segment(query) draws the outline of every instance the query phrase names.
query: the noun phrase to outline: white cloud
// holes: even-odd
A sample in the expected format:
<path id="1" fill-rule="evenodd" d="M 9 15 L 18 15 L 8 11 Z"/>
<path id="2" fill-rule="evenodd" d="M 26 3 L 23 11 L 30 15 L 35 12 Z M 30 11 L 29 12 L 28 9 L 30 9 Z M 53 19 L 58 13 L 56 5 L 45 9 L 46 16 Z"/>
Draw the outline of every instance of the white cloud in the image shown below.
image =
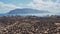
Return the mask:
<path id="1" fill-rule="evenodd" d="M 24 4 L 20 4 L 16 6 L 17 5 L 11 4 L 6 4 L 2 2 L 0 2 L 0 13 L 4 13 L 8 12 L 13 9 L 18 8 L 29 8 L 27 7 L 32 8 L 40 10 L 47 10 L 53 13 L 60 13 L 60 2 L 59 4 L 60 0 L 58 0 L 54 2 L 50 0 L 45 0 L 47 1 L 41 0 L 33 0 L 33 1 L 25 5 Z"/>
<path id="2" fill-rule="evenodd" d="M 6 4 L 2 2 L 0 2 L 0 13 L 5 13 L 10 11 L 11 10 L 18 8 L 22 8 L 23 7 L 19 7 L 15 5 L 11 4 Z"/>
<path id="3" fill-rule="evenodd" d="M 37 9 L 42 10 L 47 10 L 54 13 L 60 13 L 60 3 L 57 3 L 60 1 L 58 0 L 55 2 L 50 1 L 52 0 L 47 0 L 47 2 L 46 2 L 42 0 L 33 0 L 33 2 L 30 2 L 27 6 Z"/>

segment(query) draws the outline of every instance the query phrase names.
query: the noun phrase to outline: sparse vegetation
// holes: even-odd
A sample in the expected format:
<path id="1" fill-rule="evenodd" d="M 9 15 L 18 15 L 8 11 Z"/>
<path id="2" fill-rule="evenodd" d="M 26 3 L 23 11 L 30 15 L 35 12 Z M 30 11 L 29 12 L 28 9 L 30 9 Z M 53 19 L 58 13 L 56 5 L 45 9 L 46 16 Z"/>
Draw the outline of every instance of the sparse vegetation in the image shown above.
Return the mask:
<path id="1" fill-rule="evenodd" d="M 22 17 L 24 16 L 17 16 L 7 17 L 3 16 L 5 17 L 0 17 L 0 34 L 60 34 L 60 16 L 48 17 L 42 17 L 30 16 Z M 59 25 L 58 26 L 58 24 L 59 24 Z"/>

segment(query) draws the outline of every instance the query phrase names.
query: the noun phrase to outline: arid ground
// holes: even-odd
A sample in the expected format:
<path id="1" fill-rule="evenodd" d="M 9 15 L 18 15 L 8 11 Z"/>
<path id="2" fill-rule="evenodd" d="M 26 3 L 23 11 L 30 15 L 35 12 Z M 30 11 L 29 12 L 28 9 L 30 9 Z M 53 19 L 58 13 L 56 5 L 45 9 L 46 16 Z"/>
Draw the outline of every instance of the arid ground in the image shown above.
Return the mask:
<path id="1" fill-rule="evenodd" d="M 60 34 L 60 17 L 42 17 L 30 16 L 23 17 L 21 16 L 13 16 L 11 17 L 0 17 L 0 34 Z"/>

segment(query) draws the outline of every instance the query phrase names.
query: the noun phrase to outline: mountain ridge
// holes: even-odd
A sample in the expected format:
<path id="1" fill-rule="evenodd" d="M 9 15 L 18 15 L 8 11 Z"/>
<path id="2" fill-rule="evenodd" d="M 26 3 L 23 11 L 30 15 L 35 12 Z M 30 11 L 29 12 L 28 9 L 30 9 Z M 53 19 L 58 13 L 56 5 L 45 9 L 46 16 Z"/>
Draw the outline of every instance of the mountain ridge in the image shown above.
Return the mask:
<path id="1" fill-rule="evenodd" d="M 33 14 L 44 13 L 51 13 L 48 11 L 42 10 L 32 9 L 28 8 L 24 8 L 22 9 L 16 9 L 12 10 L 9 12 L 7 13 L 10 14 Z"/>

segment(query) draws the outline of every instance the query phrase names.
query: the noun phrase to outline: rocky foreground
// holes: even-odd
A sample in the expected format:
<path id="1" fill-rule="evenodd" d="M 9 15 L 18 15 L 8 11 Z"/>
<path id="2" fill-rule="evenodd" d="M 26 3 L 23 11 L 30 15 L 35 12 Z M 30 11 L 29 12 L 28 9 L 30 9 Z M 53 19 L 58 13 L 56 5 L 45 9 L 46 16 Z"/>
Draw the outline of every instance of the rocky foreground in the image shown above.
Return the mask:
<path id="1" fill-rule="evenodd" d="M 28 16 L 25 17 L 18 16 L 14 17 L 0 17 L 0 34 L 60 34 L 60 17 L 40 17 L 30 16 L 26 17 Z"/>

